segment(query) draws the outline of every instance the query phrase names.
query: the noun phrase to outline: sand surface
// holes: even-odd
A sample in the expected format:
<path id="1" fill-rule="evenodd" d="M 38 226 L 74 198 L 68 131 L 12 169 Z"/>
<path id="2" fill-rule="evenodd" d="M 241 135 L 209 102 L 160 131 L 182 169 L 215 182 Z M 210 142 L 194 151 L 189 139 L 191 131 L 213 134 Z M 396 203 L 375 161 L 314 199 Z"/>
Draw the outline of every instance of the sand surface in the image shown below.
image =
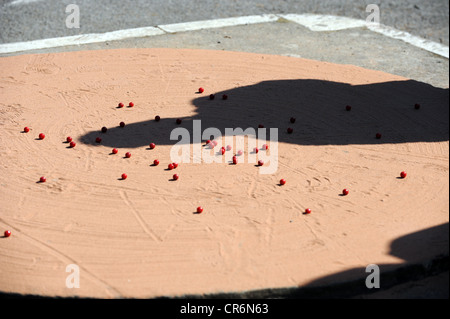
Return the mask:
<path id="1" fill-rule="evenodd" d="M 0 231 L 11 230 L 13 236 L 0 239 L 0 291 L 48 296 L 147 297 L 243 291 L 267 288 L 309 286 L 337 282 L 365 277 L 364 268 L 370 264 L 380 264 L 382 271 L 410 263 L 418 263 L 448 252 L 449 188 L 449 156 L 448 91 L 386 73 L 354 67 L 294 58 L 243 53 L 163 49 L 129 49 L 18 56 L 0 58 Z M 263 125 L 267 128 L 279 128 L 279 143 L 271 142 L 269 152 L 278 149 L 278 169 L 272 174 L 260 174 L 260 168 L 246 161 L 250 154 L 245 147 L 238 165 L 231 165 L 224 159 L 223 163 L 181 163 L 176 171 L 167 171 L 172 144 L 170 133 L 176 126 L 191 130 L 194 119 L 202 119 L 202 128 L 213 127 L 220 129 Z M 66 266 L 74 263 L 80 267 L 80 289 L 66 288 Z M 67 148 L 66 136 L 71 136 L 78 145 L 74 148 Z M 117 103 L 134 101 L 135 107 L 117 108 Z M 397 178 L 402 170 L 408 173 L 406 180 Z M 350 190 L 349 196 L 340 196 L 343 187 Z M 193 214 L 198 206 L 205 208 L 203 214 Z M 150 166 L 155 158 L 161 160 L 159 167 Z M 177 182 L 170 179 L 175 172 L 181 176 Z M 152 151 L 147 147 L 152 141 L 158 145 Z M 288 180 L 286 185 L 278 186 L 280 178 Z M 113 147 L 120 149 L 117 155 L 110 154 Z M 37 183 L 42 175 L 48 179 L 45 183 Z M 306 208 L 312 209 L 312 215 L 302 214 Z M 421 110 L 414 110 L 414 103 L 421 103 Z M 121 173 L 127 173 L 128 179 L 120 181 Z M 99 132 L 103 125 L 108 128 L 107 134 Z M 44 140 L 36 139 L 41 132 L 47 136 Z M 32 130 L 28 133 L 21 132 L 26 125 Z M 199 87 L 206 88 L 203 94 L 196 93 Z M 156 114 L 161 116 L 161 122 L 153 121 Z M 181 126 L 174 123 L 177 118 L 183 119 Z M 216 100 L 208 100 L 211 93 L 216 94 Z M 291 135 L 285 131 L 288 127 L 295 129 Z M 131 152 L 132 158 L 124 158 L 125 152 Z M 381 139 L 374 138 L 377 132 L 383 133 Z M 99 135 L 103 143 L 94 142 Z"/>

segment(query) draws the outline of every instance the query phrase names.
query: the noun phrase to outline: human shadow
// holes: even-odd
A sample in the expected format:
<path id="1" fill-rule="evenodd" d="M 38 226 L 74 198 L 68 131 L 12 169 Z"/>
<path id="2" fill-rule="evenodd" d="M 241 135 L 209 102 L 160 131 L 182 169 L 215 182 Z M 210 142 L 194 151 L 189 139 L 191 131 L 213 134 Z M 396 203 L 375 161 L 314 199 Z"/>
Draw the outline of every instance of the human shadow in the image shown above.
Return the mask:
<path id="1" fill-rule="evenodd" d="M 380 271 L 380 288 L 375 288 L 369 289 L 366 285 L 366 279 L 371 272 L 366 272 L 366 268 L 355 268 L 318 279 L 313 281 L 297 290 L 294 290 L 285 297 L 291 298 L 295 298 L 299 297 L 309 290 L 309 297 L 332 298 L 341 298 L 359 296 L 386 290 L 396 285 L 422 279 L 428 276 L 437 274 L 443 271 L 448 271 L 449 239 L 449 223 L 441 225 L 403 236 L 393 241 L 390 246 L 390 255 L 397 257 L 404 261 L 400 264 L 378 264 Z M 315 294 L 311 295 L 312 290 Z M 372 261 L 376 264 L 376 260 Z"/>
<path id="2" fill-rule="evenodd" d="M 81 143 L 99 145 L 95 141 L 99 135 L 102 139 L 101 145 L 132 148 L 147 146 L 151 142 L 161 145 L 172 145 L 178 142 L 170 139 L 170 132 L 177 127 L 185 127 L 190 133 L 192 138 L 192 120 L 201 119 L 202 130 L 209 127 L 217 128 L 225 135 L 225 128 L 257 128 L 260 124 L 267 128 L 279 128 L 278 141 L 287 143 L 303 145 L 335 145 L 449 141 L 449 100 L 448 89 L 437 88 L 425 83 L 410 80 L 358 85 L 319 80 L 279 80 L 261 82 L 254 85 L 240 87 L 220 92 L 214 92 L 216 99 L 211 99 L 206 93 L 191 100 L 196 109 L 192 117 L 180 117 L 182 124 L 175 123 L 178 117 L 164 118 L 157 122 L 153 119 L 156 114 L 149 114 L 149 119 L 140 122 L 109 128 L 107 133 L 103 133 L 99 130 L 89 132 L 81 137 Z M 220 99 L 223 94 L 228 96 L 227 100 Z M 294 129 L 290 135 L 287 131 L 288 127 Z M 291 116 L 296 119 L 295 123 L 290 122 Z M 414 108 L 417 103 L 421 105 L 420 109 Z M 347 105 L 353 106 L 350 111 L 346 109 Z M 376 139 L 377 133 L 381 134 L 382 138 Z"/>
<path id="3" fill-rule="evenodd" d="M 396 285 L 420 279 L 449 270 L 449 223 L 441 225 L 403 236 L 393 241 L 390 246 L 390 254 L 404 260 L 403 265 L 385 264 L 380 264 L 380 288 L 367 289 L 365 281 L 368 275 L 365 268 L 355 268 L 318 279 L 304 286 L 283 288 L 272 288 L 241 292 L 192 295 L 186 295 L 174 297 L 161 296 L 154 299 L 260 299 L 266 298 L 273 299 L 315 299 L 350 298 L 388 289 Z M 24 295 L 13 293 L 0 292 L 0 298 L 27 299 L 51 299 L 55 297 L 32 295 Z M 448 289 L 448 282 L 444 283 Z"/>
<path id="4" fill-rule="evenodd" d="M 243 292 L 215 294 L 211 294 L 199 296 L 195 295 L 183 296 L 189 298 L 202 298 L 251 299 L 255 298 L 308 299 L 326 299 L 359 298 L 378 292 L 382 292 L 398 285 L 426 278 L 449 270 L 449 224 L 447 223 L 409 234 L 396 239 L 391 243 L 389 254 L 403 260 L 402 264 L 378 264 L 380 277 L 380 288 L 369 289 L 366 285 L 366 279 L 371 273 L 366 271 L 366 267 L 354 268 L 317 279 L 307 284 L 298 287 L 266 289 Z M 444 282 L 445 287 L 448 295 L 448 282 Z M 424 294 L 421 298 L 428 298 Z M 372 262 L 376 265 L 376 259 Z M 428 287 L 431 291 L 434 287 Z"/>

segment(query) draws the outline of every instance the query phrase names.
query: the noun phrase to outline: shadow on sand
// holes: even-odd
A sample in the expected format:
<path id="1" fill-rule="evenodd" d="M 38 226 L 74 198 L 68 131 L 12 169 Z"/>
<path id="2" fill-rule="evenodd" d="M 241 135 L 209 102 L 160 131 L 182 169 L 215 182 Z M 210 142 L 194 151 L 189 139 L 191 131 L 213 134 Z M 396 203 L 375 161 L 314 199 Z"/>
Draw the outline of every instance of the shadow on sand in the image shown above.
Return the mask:
<path id="1" fill-rule="evenodd" d="M 403 259 L 404 263 L 400 265 L 388 264 L 380 264 L 380 289 L 368 289 L 365 284 L 366 278 L 369 274 L 365 272 L 366 268 L 357 268 L 334 274 L 314 281 L 305 286 L 284 288 L 256 290 L 243 292 L 181 296 L 175 298 L 190 299 L 280 299 L 316 299 L 351 298 L 356 296 L 369 295 L 376 292 L 385 291 L 397 285 L 426 278 L 449 270 L 449 223 L 441 225 L 403 236 L 393 241 L 390 246 L 390 254 Z M 55 299 L 51 297 L 31 295 L 24 295 L 0 292 L 0 298 L 27 299 Z M 443 283 L 447 289 L 447 296 L 441 296 L 448 299 L 448 281 Z M 156 299 L 172 299 L 169 297 L 161 297 Z M 436 253 L 434 258 L 429 256 Z"/>
<path id="2" fill-rule="evenodd" d="M 196 115 L 182 119 L 182 124 L 176 125 L 176 118 L 163 118 L 158 122 L 154 121 L 155 114 L 149 114 L 149 119 L 141 122 L 127 124 L 124 128 L 118 127 L 109 128 L 107 133 L 103 134 L 99 130 L 88 133 L 81 138 L 82 143 L 96 145 L 95 138 L 101 136 L 103 140 L 102 144 L 110 147 L 131 148 L 146 146 L 151 142 L 161 145 L 174 145 L 177 141 L 170 141 L 170 132 L 177 127 L 185 127 L 192 134 L 192 120 L 201 119 L 202 130 L 209 127 L 216 127 L 224 134 L 226 128 L 257 128 L 260 123 L 266 128 L 279 128 L 279 142 L 303 145 L 327 145 L 368 144 L 422 142 L 436 142 L 449 140 L 449 100 L 448 89 L 440 89 L 427 84 L 411 80 L 352 86 L 348 84 L 315 80 L 282 80 L 261 82 L 255 85 L 241 87 L 217 93 L 215 100 L 210 100 L 209 95 L 203 95 L 191 101 L 196 108 Z M 220 99 L 224 93 L 230 97 L 226 100 Z M 286 133 L 289 127 L 293 128 L 293 134 Z M 294 124 L 290 123 L 291 116 L 297 119 Z M 422 106 L 418 110 L 414 107 L 417 102 Z M 378 133 L 382 134 L 381 140 L 374 137 Z M 347 104 L 352 106 L 351 112 L 346 110 Z"/>

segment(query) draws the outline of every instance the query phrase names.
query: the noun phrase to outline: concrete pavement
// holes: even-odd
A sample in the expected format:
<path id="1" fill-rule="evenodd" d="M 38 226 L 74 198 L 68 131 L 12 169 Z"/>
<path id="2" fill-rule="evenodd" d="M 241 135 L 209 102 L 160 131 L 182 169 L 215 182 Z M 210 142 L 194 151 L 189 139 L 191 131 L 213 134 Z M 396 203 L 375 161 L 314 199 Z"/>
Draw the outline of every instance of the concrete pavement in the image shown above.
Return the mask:
<path id="1" fill-rule="evenodd" d="M 449 33 L 449 2 L 445 0 L 390 0 L 382 1 L 364 0 L 360 1 L 338 0 L 248 0 L 243 1 L 231 0 L 121 0 L 0 0 L 0 43 L 7 43 L 91 33 L 97 33 L 125 29 L 202 20 L 265 14 L 312 13 L 327 15 L 335 15 L 365 20 L 369 14 L 366 10 L 367 5 L 373 3 L 379 6 L 381 23 L 423 38 L 448 45 Z M 65 11 L 67 4 L 77 4 L 80 9 L 80 29 L 66 29 L 65 20 L 68 15 Z"/>
<path id="2" fill-rule="evenodd" d="M 122 48 L 187 48 L 238 51 L 291 56 L 343 64 L 351 64 L 370 69 L 378 70 L 402 76 L 430 84 L 434 86 L 445 88 L 449 87 L 449 59 L 405 42 L 371 31 L 365 26 L 345 29 L 336 31 L 312 31 L 307 27 L 281 17 L 277 18 L 272 22 L 242 25 L 182 32 L 168 33 L 163 32 L 159 35 L 131 38 L 115 41 L 109 41 L 80 45 L 73 45 L 21 52 L 16 52 L 0 55 L 1 56 L 29 53 L 63 52 L 77 50 L 92 50 Z"/>

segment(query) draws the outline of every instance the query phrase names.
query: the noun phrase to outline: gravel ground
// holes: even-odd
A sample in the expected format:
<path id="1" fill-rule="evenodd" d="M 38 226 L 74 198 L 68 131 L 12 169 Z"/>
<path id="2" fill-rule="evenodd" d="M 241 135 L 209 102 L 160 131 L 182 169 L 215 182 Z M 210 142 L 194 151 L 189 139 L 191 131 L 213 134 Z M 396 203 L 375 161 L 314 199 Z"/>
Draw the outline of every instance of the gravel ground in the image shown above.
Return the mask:
<path id="1" fill-rule="evenodd" d="M 369 0 L 358 1 L 332 0 L 246 0 L 223 0 L 219 1 L 205 0 L 82 0 L 0 0 L 0 43 L 16 42 L 47 38 L 89 33 L 105 32 L 115 30 L 163 24 L 268 13 L 314 13 L 338 15 L 356 18 L 365 19 L 368 15 L 365 10 L 367 5 L 377 1 Z M 390 0 L 379 3 L 381 23 L 385 24 L 440 43 L 449 45 L 449 0 L 431 0 L 427 1 L 415 0 Z M 76 3 L 80 8 L 81 29 L 68 29 L 65 25 L 66 15 L 65 11 L 66 5 Z"/>

